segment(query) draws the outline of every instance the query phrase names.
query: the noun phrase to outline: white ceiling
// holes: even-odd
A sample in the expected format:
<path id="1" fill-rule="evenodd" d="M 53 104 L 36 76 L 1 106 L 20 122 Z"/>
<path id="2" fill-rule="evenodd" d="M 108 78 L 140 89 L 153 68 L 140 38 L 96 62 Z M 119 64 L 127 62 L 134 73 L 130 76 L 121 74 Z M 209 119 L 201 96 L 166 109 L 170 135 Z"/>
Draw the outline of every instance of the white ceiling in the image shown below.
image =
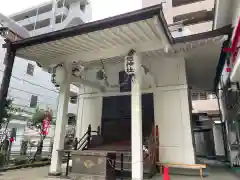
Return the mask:
<path id="1" fill-rule="evenodd" d="M 192 50 L 187 53 L 186 53 L 185 57 L 186 61 L 186 65 L 188 84 L 195 88 L 208 91 L 212 91 L 214 87 L 214 80 L 219 59 L 222 46 L 222 41 L 218 41 L 216 42 L 212 41 L 205 45 Z"/>
<path id="2" fill-rule="evenodd" d="M 159 49 L 163 49 L 165 45 L 168 45 L 169 43 L 160 23 L 158 17 L 154 17 L 149 19 L 135 22 L 115 27 L 79 35 L 72 37 L 65 38 L 60 40 L 48 42 L 23 48 L 17 50 L 17 56 L 27 59 L 31 60 L 36 61 L 46 67 L 52 64 L 56 64 L 66 62 L 66 61 L 71 62 L 75 61 L 78 62 L 86 62 L 116 57 L 117 56 L 125 56 L 130 50 L 134 48 L 139 52 L 145 52 Z"/>

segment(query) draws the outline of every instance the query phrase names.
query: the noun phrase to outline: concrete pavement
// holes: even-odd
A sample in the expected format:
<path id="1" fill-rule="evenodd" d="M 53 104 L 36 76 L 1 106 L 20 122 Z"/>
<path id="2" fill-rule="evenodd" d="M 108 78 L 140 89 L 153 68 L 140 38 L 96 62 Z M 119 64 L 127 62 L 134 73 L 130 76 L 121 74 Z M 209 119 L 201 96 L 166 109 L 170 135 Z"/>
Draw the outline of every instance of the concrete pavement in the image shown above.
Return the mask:
<path id="1" fill-rule="evenodd" d="M 0 180 L 60 180 L 60 178 L 51 178 L 47 176 L 49 167 L 42 167 L 38 168 L 31 168 L 16 170 L 0 173 Z M 226 169 L 219 168 L 217 169 L 210 169 L 209 172 L 209 176 L 203 179 L 206 180 L 239 180 L 239 178 L 235 176 L 226 170 Z M 196 176 L 184 176 L 170 175 L 170 179 L 173 180 L 200 180 L 200 177 Z M 155 180 L 162 180 L 162 177 L 160 176 L 156 176 L 152 179 Z"/>

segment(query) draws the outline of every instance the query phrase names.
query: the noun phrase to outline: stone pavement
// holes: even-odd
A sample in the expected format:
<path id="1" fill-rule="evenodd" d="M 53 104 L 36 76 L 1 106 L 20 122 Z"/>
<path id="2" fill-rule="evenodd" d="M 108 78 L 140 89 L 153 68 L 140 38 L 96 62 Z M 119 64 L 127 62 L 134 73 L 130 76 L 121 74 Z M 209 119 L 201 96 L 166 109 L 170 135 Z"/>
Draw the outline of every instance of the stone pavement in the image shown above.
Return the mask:
<path id="1" fill-rule="evenodd" d="M 61 180 L 58 178 L 51 178 L 47 177 L 49 167 L 43 167 L 39 168 L 32 168 L 16 170 L 0 173 L 0 180 Z M 222 169 L 210 169 L 209 174 L 210 174 L 209 177 L 204 178 L 204 180 L 239 180 L 239 177 L 237 177 L 230 173 L 226 170 Z M 194 176 L 182 176 L 170 175 L 170 179 L 173 180 L 200 180 L 200 177 Z M 162 180 L 162 177 L 158 176 L 156 176 L 152 179 L 155 180 Z M 60 179 L 63 180 L 65 179 Z"/>

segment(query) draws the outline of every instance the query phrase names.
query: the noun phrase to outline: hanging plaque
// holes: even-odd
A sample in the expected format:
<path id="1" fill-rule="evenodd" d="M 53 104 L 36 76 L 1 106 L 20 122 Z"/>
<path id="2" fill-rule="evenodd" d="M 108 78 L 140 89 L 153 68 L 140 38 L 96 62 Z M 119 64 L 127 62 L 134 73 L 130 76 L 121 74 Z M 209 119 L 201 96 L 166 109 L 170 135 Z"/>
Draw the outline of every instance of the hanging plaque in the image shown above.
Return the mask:
<path id="1" fill-rule="evenodd" d="M 133 56 L 126 56 L 125 59 L 124 68 L 125 66 L 125 71 L 128 75 L 132 75 L 135 74 L 136 70 L 134 61 Z"/>

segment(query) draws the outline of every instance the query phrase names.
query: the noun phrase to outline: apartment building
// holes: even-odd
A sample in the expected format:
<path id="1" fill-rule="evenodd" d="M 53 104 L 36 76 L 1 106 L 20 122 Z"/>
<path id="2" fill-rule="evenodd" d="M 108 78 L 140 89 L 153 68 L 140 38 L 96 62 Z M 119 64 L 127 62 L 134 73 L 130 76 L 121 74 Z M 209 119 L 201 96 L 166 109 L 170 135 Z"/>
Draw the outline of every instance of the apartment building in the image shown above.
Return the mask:
<path id="1" fill-rule="evenodd" d="M 31 36 L 38 35 L 57 30 L 76 25 L 83 23 L 89 22 L 92 17 L 92 13 L 91 6 L 88 0 L 58 0 L 56 4 L 57 5 L 53 5 L 52 1 L 47 2 L 25 10 L 16 13 L 11 15 L 10 18 L 17 22 L 20 25 L 24 27 L 29 31 Z"/>
<path id="2" fill-rule="evenodd" d="M 172 31 L 172 35 L 176 37 L 177 36 L 195 34 L 211 30 L 213 28 L 214 18 L 214 12 L 215 0 L 142 0 L 142 5 L 143 7 L 147 7 L 153 5 L 163 3 L 163 8 L 164 14 L 170 29 Z"/>

